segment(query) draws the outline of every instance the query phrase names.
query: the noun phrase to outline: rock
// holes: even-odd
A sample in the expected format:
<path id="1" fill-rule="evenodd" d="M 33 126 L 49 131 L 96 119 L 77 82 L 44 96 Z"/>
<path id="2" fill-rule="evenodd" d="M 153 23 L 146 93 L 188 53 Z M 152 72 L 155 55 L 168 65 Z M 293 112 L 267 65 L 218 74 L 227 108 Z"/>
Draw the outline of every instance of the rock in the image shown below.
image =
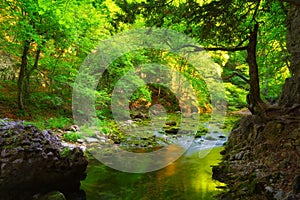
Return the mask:
<path id="1" fill-rule="evenodd" d="M 83 142 L 84 144 L 84 140 L 82 139 L 77 139 L 77 142 L 82 144 Z"/>
<path id="2" fill-rule="evenodd" d="M 134 114 L 130 114 L 130 117 L 136 121 L 139 120 L 149 119 L 149 116 L 146 114 L 139 112 L 141 113 Z"/>
<path id="3" fill-rule="evenodd" d="M 284 199 L 285 194 L 284 193 L 282 190 L 280 190 L 276 192 L 274 196 L 274 197 L 276 200 L 280 200 Z"/>
<path id="4" fill-rule="evenodd" d="M 84 179 L 86 175 L 86 169 L 88 162 L 81 149 L 77 148 L 71 149 L 63 147 L 59 139 L 49 131 L 41 131 L 31 125 L 25 125 L 21 122 L 15 122 L 7 120 L 0 120 L 0 150 L 1 154 L 0 189 L 0 197 L 7 200 L 14 199 L 32 199 L 33 194 L 42 193 L 46 193 L 50 191 L 60 191 L 66 194 L 80 190 L 80 181 Z"/>
<path id="5" fill-rule="evenodd" d="M 126 120 L 123 125 L 124 126 L 128 126 L 134 124 L 134 121 L 132 120 Z"/>
<path id="6" fill-rule="evenodd" d="M 102 136 L 97 136 L 98 140 L 103 143 L 107 143 L 108 139 L 106 137 Z"/>
<path id="7" fill-rule="evenodd" d="M 166 128 L 165 133 L 170 134 L 177 134 L 179 130 L 179 128 L 173 127 L 169 129 L 167 129 Z"/>
<path id="8" fill-rule="evenodd" d="M 85 137 L 85 141 L 88 143 L 98 143 L 99 142 L 98 139 L 90 137 Z"/>
<path id="9" fill-rule="evenodd" d="M 290 192 L 284 200 L 299 200 L 300 198 L 300 194 L 297 194 L 297 195 L 291 192 Z"/>
<path id="10" fill-rule="evenodd" d="M 299 172 L 300 160 L 300 146 L 298 146 L 300 143 L 300 116 L 297 110 L 300 109 L 300 105 L 296 105 L 287 111 L 283 108 L 278 108 L 277 110 L 271 109 L 265 111 L 269 115 L 253 116 L 255 115 L 244 116 L 234 128 L 229 136 L 228 141 L 222 153 L 223 157 L 222 161 L 217 168 L 213 167 L 213 178 L 226 184 L 228 188 L 224 195 L 230 194 L 233 199 L 278 199 L 300 200 L 300 176 Z M 251 189 L 246 193 L 240 194 L 241 190 L 246 187 Z M 262 188 L 255 189 L 256 183 L 262 183 Z M 284 191 L 288 191 L 293 189 L 293 193 L 287 196 Z M 263 192 L 258 194 L 259 190 Z"/>
<path id="11" fill-rule="evenodd" d="M 299 175 L 295 176 L 295 177 L 293 181 L 293 192 L 296 194 L 300 193 L 300 175 Z"/>
<path id="12" fill-rule="evenodd" d="M 215 140 L 219 140 L 211 135 L 206 135 L 205 138 L 207 140 L 214 141 Z"/>
<path id="13" fill-rule="evenodd" d="M 270 186 L 266 186 L 265 189 L 267 193 L 273 193 L 274 192 L 274 188 Z"/>
<path id="14" fill-rule="evenodd" d="M 80 131 L 80 127 L 77 125 L 71 125 L 70 127 L 66 129 L 66 131 L 79 132 Z"/>
<path id="15" fill-rule="evenodd" d="M 168 126 L 176 126 L 178 124 L 174 121 L 172 121 L 164 123 Z"/>
<path id="16" fill-rule="evenodd" d="M 295 129 L 295 130 L 289 133 L 288 138 L 289 139 L 295 140 L 300 137 L 299 136 L 300 129 Z"/>

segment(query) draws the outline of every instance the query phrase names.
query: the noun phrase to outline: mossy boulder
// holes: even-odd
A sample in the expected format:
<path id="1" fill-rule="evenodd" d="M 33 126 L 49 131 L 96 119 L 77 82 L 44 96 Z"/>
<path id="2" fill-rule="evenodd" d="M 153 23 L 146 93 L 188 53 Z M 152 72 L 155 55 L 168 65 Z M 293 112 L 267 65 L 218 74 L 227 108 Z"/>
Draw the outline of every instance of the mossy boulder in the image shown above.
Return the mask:
<path id="1" fill-rule="evenodd" d="M 50 131 L 41 131 L 31 125 L 26 125 L 21 122 L 17 122 L 6 120 L 0 120 L 0 196 L 4 199 L 31 199 L 33 194 L 42 193 L 56 190 L 61 191 L 66 194 L 75 192 L 80 190 L 80 181 L 86 177 L 86 168 L 88 163 L 86 158 L 80 148 L 75 148 L 67 152 L 67 155 L 61 144 L 59 139 Z"/>

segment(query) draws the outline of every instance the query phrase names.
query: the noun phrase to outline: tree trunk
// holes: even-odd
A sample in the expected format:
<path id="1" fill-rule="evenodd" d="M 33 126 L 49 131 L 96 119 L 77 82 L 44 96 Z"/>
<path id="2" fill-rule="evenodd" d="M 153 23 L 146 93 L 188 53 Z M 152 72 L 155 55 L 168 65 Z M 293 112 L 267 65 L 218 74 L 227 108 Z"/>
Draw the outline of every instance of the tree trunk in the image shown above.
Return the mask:
<path id="1" fill-rule="evenodd" d="M 28 72 L 25 72 L 24 85 L 24 96 L 25 102 L 28 98 L 29 100 L 30 92 L 30 74 L 29 76 Z"/>
<path id="2" fill-rule="evenodd" d="M 279 100 L 279 105 L 289 107 L 295 104 L 300 104 L 300 6 L 298 6 L 291 4 L 287 19 L 287 47 L 289 52 L 291 56 L 291 62 L 289 68 L 292 77 L 287 79 L 283 88 L 281 96 Z"/>
<path id="3" fill-rule="evenodd" d="M 25 73 L 27 65 L 27 57 L 29 50 L 30 45 L 30 41 L 28 40 L 26 40 L 24 44 L 24 48 L 23 49 L 21 65 L 18 80 L 18 106 L 20 110 L 24 110 L 23 97 L 23 93 L 24 89 L 23 85 L 25 76 Z"/>
<path id="4" fill-rule="evenodd" d="M 248 107 L 252 114 L 259 114 L 265 109 L 266 105 L 261 99 L 260 94 L 259 78 L 258 67 L 256 57 L 257 36 L 258 30 L 258 24 L 256 24 L 253 31 L 252 32 L 251 30 L 249 43 L 247 49 L 247 58 L 246 60 L 249 66 L 250 86 L 250 92 L 247 97 L 247 99 Z"/>
<path id="5" fill-rule="evenodd" d="M 33 66 L 30 70 L 25 70 L 25 77 L 26 75 L 25 84 L 25 95 L 24 95 L 26 99 L 28 99 L 30 95 L 30 77 L 34 70 L 36 70 L 38 68 L 38 64 L 41 51 L 41 50 L 39 47 L 36 52 L 34 65 Z"/>

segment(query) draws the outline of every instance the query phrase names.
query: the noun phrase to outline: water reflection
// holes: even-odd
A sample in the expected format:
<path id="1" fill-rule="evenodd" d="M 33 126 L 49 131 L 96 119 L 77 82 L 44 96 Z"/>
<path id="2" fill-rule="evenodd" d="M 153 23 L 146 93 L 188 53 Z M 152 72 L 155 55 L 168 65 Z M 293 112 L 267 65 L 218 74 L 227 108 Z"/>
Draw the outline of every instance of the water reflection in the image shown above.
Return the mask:
<path id="1" fill-rule="evenodd" d="M 88 169 L 88 175 L 85 181 L 82 182 L 82 187 L 86 192 L 88 200 L 100 199 L 115 200 L 136 200 L 172 200 L 176 199 L 183 200 L 193 200 L 197 199 L 210 200 L 215 198 L 213 196 L 220 191 L 215 187 L 224 185 L 211 179 L 211 165 L 215 165 L 220 161 L 221 157 L 219 153 L 222 149 L 222 147 L 216 147 L 202 159 L 198 152 L 183 156 L 175 162 L 160 170 L 142 174 L 134 174 L 121 172 L 107 167 L 95 160 L 91 160 Z M 169 151 L 173 151 L 180 147 L 171 144 Z M 163 159 L 169 159 L 166 155 Z"/>

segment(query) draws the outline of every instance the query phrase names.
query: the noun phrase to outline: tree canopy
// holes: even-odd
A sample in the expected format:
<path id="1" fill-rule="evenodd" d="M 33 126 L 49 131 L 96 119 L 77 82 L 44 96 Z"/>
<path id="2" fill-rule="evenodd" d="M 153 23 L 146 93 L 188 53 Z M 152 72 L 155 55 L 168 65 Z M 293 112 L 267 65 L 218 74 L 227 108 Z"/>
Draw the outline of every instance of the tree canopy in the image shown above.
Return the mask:
<path id="1" fill-rule="evenodd" d="M 166 27 L 181 31 L 197 39 L 206 50 L 213 51 L 219 50 L 224 51 L 231 52 L 247 50 L 247 59 L 238 61 L 249 64 L 249 75 L 245 74 L 239 77 L 249 76 L 250 89 L 248 103 L 255 107 L 259 111 L 263 110 L 265 106 L 260 97 L 260 86 L 262 86 L 262 94 L 265 99 L 275 98 L 280 93 L 280 89 L 285 78 L 288 76 L 287 67 L 289 67 L 289 57 L 286 46 L 286 28 L 285 24 L 287 12 L 289 8 L 285 2 L 281 1 L 238 1 L 232 0 L 220 1 L 161 1 L 158 3 L 154 1 L 127 1 L 119 2 L 118 5 L 122 8 L 122 12 L 116 14 L 114 27 L 118 28 L 122 23 L 135 23 L 141 18 L 145 20 L 145 25 L 149 26 Z M 230 53 L 234 61 L 244 53 L 240 52 L 236 54 Z M 201 50 L 203 49 L 195 46 L 195 50 Z M 278 78 L 278 71 L 283 73 Z M 233 74 L 240 74 L 235 70 Z"/>
<path id="2" fill-rule="evenodd" d="M 181 48 L 192 48 L 195 52 L 205 50 L 209 51 L 213 59 L 221 68 L 222 76 L 226 89 L 227 101 L 229 105 L 238 109 L 246 105 L 246 96 L 248 92 L 248 105 L 254 113 L 260 112 L 267 104 L 279 98 L 285 79 L 291 75 L 298 76 L 297 57 L 291 45 L 287 44 L 286 38 L 290 38 L 289 30 L 296 24 L 295 15 L 291 15 L 291 10 L 296 9 L 299 1 L 287 0 L 257 0 L 253 1 L 221 0 L 196 0 L 126 1 L 92 0 L 84 1 L 33 1 L 13 0 L 1 2 L 0 19 L 2 23 L 0 30 L 2 46 L 0 50 L 2 63 L 8 63 L 1 71 L 1 77 L 17 85 L 18 107 L 22 110 L 26 110 L 26 104 L 31 105 L 33 101 L 38 101 L 37 105 L 51 105 L 54 109 L 70 107 L 72 85 L 82 62 L 85 58 L 100 42 L 114 34 L 139 27 L 160 27 L 174 30 L 185 34 L 195 39 L 201 46 L 190 46 L 186 44 Z M 113 89 L 119 78 L 133 67 L 145 62 L 152 62 L 156 60 L 169 64 L 176 60 L 177 64 L 172 64 L 174 68 L 187 76 L 190 82 L 199 90 L 200 110 L 209 111 L 210 104 L 209 93 L 203 81 L 188 64 L 174 55 L 164 56 L 165 52 L 146 50 L 139 53 L 131 53 L 115 61 L 105 73 L 99 83 L 96 93 L 98 97 L 97 103 L 100 117 L 109 113 L 109 100 Z M 146 100 L 145 104 L 157 98 L 155 94 L 158 88 L 150 85 L 136 93 L 132 99 L 132 105 Z M 287 27 L 286 20 L 291 21 Z"/>

